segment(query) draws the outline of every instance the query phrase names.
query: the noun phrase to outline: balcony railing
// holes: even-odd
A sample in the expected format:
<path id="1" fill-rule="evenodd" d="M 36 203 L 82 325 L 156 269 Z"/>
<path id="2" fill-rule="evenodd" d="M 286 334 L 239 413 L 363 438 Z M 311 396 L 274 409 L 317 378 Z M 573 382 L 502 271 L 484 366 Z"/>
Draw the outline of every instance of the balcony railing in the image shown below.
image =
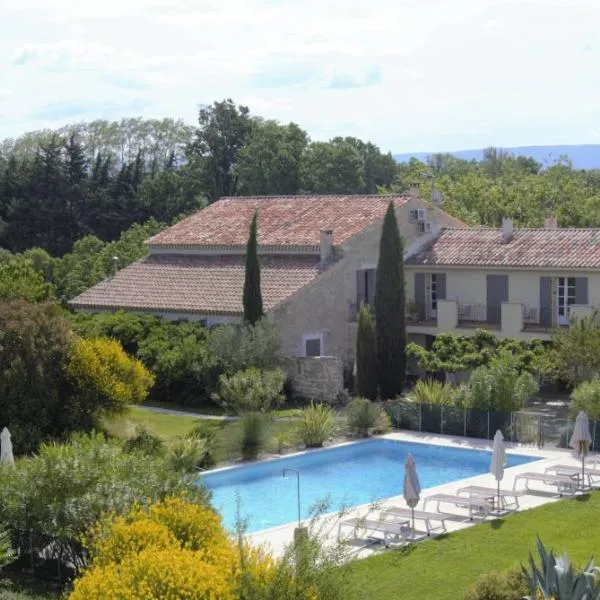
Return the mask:
<path id="1" fill-rule="evenodd" d="M 549 308 L 545 308 L 529 307 L 525 305 L 523 307 L 523 330 L 549 331 L 558 325 L 553 318 L 553 310 Z"/>
<path id="2" fill-rule="evenodd" d="M 458 322 L 460 325 L 473 326 L 487 322 L 487 306 L 480 304 L 466 304 L 458 303 L 457 314 Z"/>

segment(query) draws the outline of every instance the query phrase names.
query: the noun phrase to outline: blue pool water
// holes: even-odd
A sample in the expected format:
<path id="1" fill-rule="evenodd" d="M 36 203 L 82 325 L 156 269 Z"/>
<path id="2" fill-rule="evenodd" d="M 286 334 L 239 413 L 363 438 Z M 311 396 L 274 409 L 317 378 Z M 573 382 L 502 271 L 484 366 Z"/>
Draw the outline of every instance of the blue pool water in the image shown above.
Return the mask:
<path id="1" fill-rule="evenodd" d="M 246 520 L 249 532 L 257 531 L 295 521 L 297 517 L 296 475 L 292 473 L 286 480 L 282 476 L 282 469 L 287 468 L 300 470 L 302 519 L 307 518 L 315 503 L 327 500 L 330 513 L 346 507 L 369 503 L 402 494 L 405 457 L 409 452 L 414 456 L 422 489 L 489 472 L 491 452 L 447 447 L 426 444 L 401 442 L 390 440 L 371 440 L 363 442 L 296 456 L 246 465 L 202 475 L 204 482 L 212 492 L 213 505 L 221 512 L 226 526 L 232 530 L 235 526 L 238 502 L 241 517 Z M 521 455 L 507 454 L 507 467 L 528 463 L 538 459 Z"/>

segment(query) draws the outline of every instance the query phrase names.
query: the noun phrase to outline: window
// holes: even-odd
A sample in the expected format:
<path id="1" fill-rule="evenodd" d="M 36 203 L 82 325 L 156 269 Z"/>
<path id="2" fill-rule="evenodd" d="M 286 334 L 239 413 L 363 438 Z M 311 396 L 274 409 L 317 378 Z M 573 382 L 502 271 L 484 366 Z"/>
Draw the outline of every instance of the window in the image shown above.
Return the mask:
<path id="1" fill-rule="evenodd" d="M 434 272 L 431 275 L 431 311 L 437 311 L 437 276 Z"/>
<path id="2" fill-rule="evenodd" d="M 303 336 L 303 351 L 305 357 L 317 357 L 322 356 L 323 344 L 323 338 L 322 334 L 311 334 Z"/>
<path id="3" fill-rule="evenodd" d="M 376 280 L 376 269 L 372 268 L 357 270 L 357 309 L 363 303 L 371 306 L 374 304 Z"/>

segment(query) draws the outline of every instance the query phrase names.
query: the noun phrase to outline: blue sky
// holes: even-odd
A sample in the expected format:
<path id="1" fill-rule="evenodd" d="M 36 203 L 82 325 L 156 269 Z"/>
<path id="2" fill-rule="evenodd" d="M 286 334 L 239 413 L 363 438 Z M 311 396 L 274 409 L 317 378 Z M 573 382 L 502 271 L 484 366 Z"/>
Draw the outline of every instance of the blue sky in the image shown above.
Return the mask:
<path id="1" fill-rule="evenodd" d="M 198 105 L 227 97 L 248 105 L 253 113 L 285 122 L 296 121 L 316 140 L 347 134 L 370 140 L 394 152 L 543 144 L 600 143 L 600 1 L 592 0 L 270 0 L 3 0 L 0 5 L 0 139 L 73 121 L 133 116 L 182 118 L 194 123 Z"/>

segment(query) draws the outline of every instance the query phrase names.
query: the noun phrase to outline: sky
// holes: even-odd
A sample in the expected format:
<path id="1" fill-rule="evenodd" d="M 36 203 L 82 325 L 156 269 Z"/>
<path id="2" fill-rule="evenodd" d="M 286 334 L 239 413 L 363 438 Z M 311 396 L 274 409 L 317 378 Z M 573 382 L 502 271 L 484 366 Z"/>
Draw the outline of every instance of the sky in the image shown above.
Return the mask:
<path id="1" fill-rule="evenodd" d="M 294 121 L 308 131 L 312 139 L 325 140 L 338 135 L 350 135 L 375 142 L 385 151 L 400 152 L 453 150 L 497 146 L 600 143 L 600 0 L 0 0 L 0 139 L 17 136 L 26 131 L 57 127 L 73 121 L 141 116 L 148 118 L 174 117 L 194 124 L 199 106 L 226 98 L 248 106 L 253 114 L 285 122 Z"/>

